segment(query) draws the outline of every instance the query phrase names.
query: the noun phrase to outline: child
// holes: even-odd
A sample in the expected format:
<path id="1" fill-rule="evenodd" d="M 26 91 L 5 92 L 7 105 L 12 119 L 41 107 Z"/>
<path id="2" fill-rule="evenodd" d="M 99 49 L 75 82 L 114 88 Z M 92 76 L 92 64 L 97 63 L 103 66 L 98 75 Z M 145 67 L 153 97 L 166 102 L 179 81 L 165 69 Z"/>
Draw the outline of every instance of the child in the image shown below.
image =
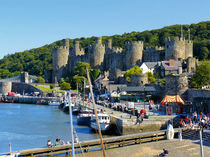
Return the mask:
<path id="1" fill-rule="evenodd" d="M 48 147 L 52 147 L 53 145 L 51 141 L 49 140 L 48 139 L 47 146 Z"/>

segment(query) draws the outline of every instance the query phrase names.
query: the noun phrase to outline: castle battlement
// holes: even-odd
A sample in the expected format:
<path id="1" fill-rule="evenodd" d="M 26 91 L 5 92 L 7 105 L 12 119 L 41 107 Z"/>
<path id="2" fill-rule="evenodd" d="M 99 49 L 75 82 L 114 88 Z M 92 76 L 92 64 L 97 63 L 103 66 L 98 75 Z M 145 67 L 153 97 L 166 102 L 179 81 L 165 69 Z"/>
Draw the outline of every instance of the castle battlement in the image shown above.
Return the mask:
<path id="1" fill-rule="evenodd" d="M 179 37 L 166 37 L 165 42 L 170 42 L 168 43 L 173 42 L 181 42 L 185 41 L 185 38 Z"/>
<path id="2" fill-rule="evenodd" d="M 133 41 L 131 42 L 126 42 L 126 45 L 130 46 L 131 45 L 143 45 L 143 41 Z"/>
<path id="3" fill-rule="evenodd" d="M 102 37 L 98 37 L 95 39 L 95 43 L 98 44 L 102 44 Z"/>
<path id="4" fill-rule="evenodd" d="M 160 46 L 161 47 L 155 46 L 157 47 L 146 47 L 145 52 L 152 52 L 157 51 L 164 50 L 164 48 Z"/>
<path id="5" fill-rule="evenodd" d="M 117 53 L 121 53 L 123 50 L 123 49 L 119 47 L 120 48 L 117 47 L 115 48 L 113 48 L 112 51 Z"/>
<path id="6" fill-rule="evenodd" d="M 185 40 L 185 43 L 188 44 L 193 44 L 193 41 L 191 40 Z"/>
<path id="7" fill-rule="evenodd" d="M 54 47 L 53 50 L 68 50 L 70 48 L 66 46 L 60 46 L 58 47 Z"/>

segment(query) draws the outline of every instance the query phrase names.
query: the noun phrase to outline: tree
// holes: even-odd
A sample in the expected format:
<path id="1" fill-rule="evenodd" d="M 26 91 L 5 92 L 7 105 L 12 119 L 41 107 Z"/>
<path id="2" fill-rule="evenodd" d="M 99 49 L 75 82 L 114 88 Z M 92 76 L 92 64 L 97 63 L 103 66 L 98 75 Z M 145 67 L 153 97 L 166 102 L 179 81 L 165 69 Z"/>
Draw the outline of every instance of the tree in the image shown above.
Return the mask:
<path id="1" fill-rule="evenodd" d="M 200 54 L 200 58 L 204 59 L 208 59 L 209 53 L 209 51 L 207 47 L 201 47 Z"/>
<path id="2" fill-rule="evenodd" d="M 82 76 L 86 77 L 87 75 L 86 66 L 89 70 L 90 68 L 90 64 L 83 62 L 77 62 L 76 66 L 75 67 L 75 75 Z"/>
<path id="3" fill-rule="evenodd" d="M 201 88 L 202 86 L 209 85 L 210 83 L 210 61 L 203 61 L 197 68 L 194 75 L 192 77 L 192 86 L 195 88 Z"/>
<path id="4" fill-rule="evenodd" d="M 37 83 L 45 83 L 44 77 L 43 79 L 40 75 L 39 77 L 36 77 L 38 78 L 34 81 Z"/>
<path id="5" fill-rule="evenodd" d="M 73 78 L 73 84 L 78 85 L 78 88 L 81 89 L 83 88 L 83 84 L 85 80 L 87 83 L 87 79 L 83 76 L 74 75 Z"/>
<path id="6" fill-rule="evenodd" d="M 151 72 L 147 72 L 148 78 L 149 83 L 156 83 L 156 80 L 154 76 Z"/>
<path id="7" fill-rule="evenodd" d="M 54 89 L 55 87 L 55 85 L 54 84 L 50 84 L 50 89 Z"/>
<path id="8" fill-rule="evenodd" d="M 95 79 L 97 79 L 101 72 L 100 69 L 91 69 L 90 74 L 93 82 Z"/>
<path id="9" fill-rule="evenodd" d="M 63 81 L 60 85 L 60 89 L 65 90 L 70 90 L 71 88 L 70 83 L 64 82 Z"/>
<path id="10" fill-rule="evenodd" d="M 125 72 L 124 76 L 128 82 L 130 82 L 131 76 L 132 75 L 142 74 L 142 69 L 138 66 L 137 65 L 135 66 L 134 67 L 130 69 Z"/>
<path id="11" fill-rule="evenodd" d="M 165 81 L 166 79 L 164 77 L 163 79 L 159 79 L 157 83 L 160 84 L 165 85 Z"/>

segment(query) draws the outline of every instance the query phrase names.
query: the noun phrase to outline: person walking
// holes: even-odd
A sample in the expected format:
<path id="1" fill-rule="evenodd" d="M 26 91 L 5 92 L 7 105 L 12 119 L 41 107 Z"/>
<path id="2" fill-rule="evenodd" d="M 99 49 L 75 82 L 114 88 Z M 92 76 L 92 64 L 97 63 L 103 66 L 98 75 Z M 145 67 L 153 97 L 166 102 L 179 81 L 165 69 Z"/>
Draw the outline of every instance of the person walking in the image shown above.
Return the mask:
<path id="1" fill-rule="evenodd" d="M 194 112 L 193 117 L 193 123 L 196 124 L 197 122 L 197 112 Z"/>
<path id="2" fill-rule="evenodd" d="M 138 122 L 140 125 L 140 117 L 141 116 L 137 115 L 136 123 L 135 126 Z"/>

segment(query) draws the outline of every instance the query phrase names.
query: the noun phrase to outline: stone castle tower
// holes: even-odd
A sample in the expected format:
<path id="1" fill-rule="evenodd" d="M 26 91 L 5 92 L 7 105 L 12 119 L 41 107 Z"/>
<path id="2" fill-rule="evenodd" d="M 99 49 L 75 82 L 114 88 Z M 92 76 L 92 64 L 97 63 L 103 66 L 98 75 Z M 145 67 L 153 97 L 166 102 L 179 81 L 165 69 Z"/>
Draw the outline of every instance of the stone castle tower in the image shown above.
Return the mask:
<path id="1" fill-rule="evenodd" d="M 73 47 L 72 52 L 73 56 L 81 56 L 85 54 L 85 52 L 83 48 L 80 49 L 79 41 L 77 41 L 75 40 L 73 44 Z"/>
<path id="2" fill-rule="evenodd" d="M 133 41 L 135 42 L 130 42 L 126 43 L 126 47 L 127 49 L 125 57 L 126 69 L 128 69 L 134 66 L 135 65 L 140 65 L 141 61 L 142 63 L 143 51 L 143 42 L 141 41 Z"/>
<path id="3" fill-rule="evenodd" d="M 68 39 L 64 39 L 63 42 L 63 46 L 57 47 L 53 49 L 52 56 L 53 71 L 52 78 L 53 76 L 52 80 L 55 84 L 56 83 L 61 79 L 63 74 L 65 70 L 65 68 L 68 62 L 69 52 L 69 41 Z"/>
<path id="4" fill-rule="evenodd" d="M 96 38 L 95 45 L 90 45 L 88 49 L 89 57 L 89 62 L 91 66 L 92 67 L 101 68 L 99 69 L 103 70 L 104 59 L 105 51 L 105 45 L 102 44 L 102 39 L 103 38 L 100 37 Z"/>
<path id="5" fill-rule="evenodd" d="M 175 59 L 176 60 L 183 60 L 193 56 L 193 42 L 190 40 L 185 40 L 184 38 L 174 37 L 167 37 L 165 41 L 165 60 Z"/>

